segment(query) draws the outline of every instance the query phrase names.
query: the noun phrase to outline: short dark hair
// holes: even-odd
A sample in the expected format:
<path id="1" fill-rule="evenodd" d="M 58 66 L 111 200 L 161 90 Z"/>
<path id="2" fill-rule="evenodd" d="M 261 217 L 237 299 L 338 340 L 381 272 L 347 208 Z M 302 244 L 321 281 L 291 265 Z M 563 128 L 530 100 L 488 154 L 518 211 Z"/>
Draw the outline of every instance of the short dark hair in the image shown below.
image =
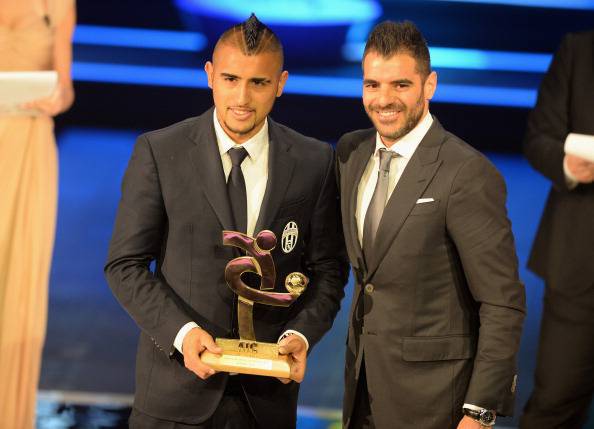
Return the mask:
<path id="1" fill-rule="evenodd" d="M 274 32 L 259 20 L 253 12 L 250 17 L 245 21 L 235 25 L 227 30 L 222 34 L 217 42 L 217 46 L 221 43 L 228 43 L 237 47 L 247 56 L 257 55 L 264 52 L 270 52 L 279 53 L 281 60 L 281 66 L 284 60 L 282 44 Z"/>
<path id="2" fill-rule="evenodd" d="M 364 50 L 363 59 L 370 52 L 375 52 L 384 57 L 388 58 L 395 54 L 404 53 L 408 54 L 416 60 L 417 70 L 424 79 L 431 73 L 430 54 L 425 38 L 415 24 L 410 21 L 397 22 L 391 21 L 384 21 L 375 26 L 369 36 Z"/>

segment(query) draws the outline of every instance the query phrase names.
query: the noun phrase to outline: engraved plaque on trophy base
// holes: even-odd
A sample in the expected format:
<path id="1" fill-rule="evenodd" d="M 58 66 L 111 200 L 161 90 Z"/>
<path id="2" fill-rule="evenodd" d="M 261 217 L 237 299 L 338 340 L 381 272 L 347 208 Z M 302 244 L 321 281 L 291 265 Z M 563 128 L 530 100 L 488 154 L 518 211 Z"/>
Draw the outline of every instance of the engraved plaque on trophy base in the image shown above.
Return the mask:
<path id="1" fill-rule="evenodd" d="M 272 343 L 266 343 L 241 339 L 231 339 L 217 338 L 216 343 L 223 351 L 221 355 L 215 354 L 205 350 L 200 357 L 203 363 L 218 371 L 278 377 L 285 378 L 289 378 L 290 374 L 289 356 L 279 354 L 279 345 Z"/>

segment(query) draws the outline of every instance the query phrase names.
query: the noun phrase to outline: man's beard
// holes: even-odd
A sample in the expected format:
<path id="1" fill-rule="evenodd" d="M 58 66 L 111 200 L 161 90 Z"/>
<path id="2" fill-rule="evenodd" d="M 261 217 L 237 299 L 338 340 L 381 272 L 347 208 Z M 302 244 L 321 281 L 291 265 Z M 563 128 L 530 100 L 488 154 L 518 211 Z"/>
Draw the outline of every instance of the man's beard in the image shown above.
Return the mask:
<path id="1" fill-rule="evenodd" d="M 254 130 L 256 126 L 256 125 L 255 121 L 249 128 L 245 129 L 241 129 L 233 128 L 233 127 L 229 125 L 227 121 L 224 121 L 225 126 L 227 130 L 228 130 L 232 133 L 238 135 L 244 135 L 248 134 Z"/>
<path id="2" fill-rule="evenodd" d="M 424 107 L 424 94 L 422 93 L 408 115 L 406 110 L 407 108 L 403 103 L 391 104 L 382 108 L 385 109 L 397 109 L 406 115 L 406 120 L 402 127 L 389 134 L 382 133 L 377 125 L 376 127 L 381 137 L 385 138 L 392 141 L 396 141 L 406 135 L 416 127 L 422 118 Z M 371 105 L 369 108 L 370 111 L 378 111 L 383 110 L 377 106 Z M 370 119 L 374 120 L 370 117 Z"/>

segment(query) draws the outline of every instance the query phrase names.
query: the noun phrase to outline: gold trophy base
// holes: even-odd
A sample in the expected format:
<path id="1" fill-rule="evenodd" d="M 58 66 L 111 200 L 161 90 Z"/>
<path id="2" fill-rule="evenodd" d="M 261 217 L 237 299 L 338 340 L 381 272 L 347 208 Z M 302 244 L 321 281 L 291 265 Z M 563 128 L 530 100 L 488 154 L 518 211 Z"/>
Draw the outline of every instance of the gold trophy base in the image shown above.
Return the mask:
<path id="1" fill-rule="evenodd" d="M 214 354 L 206 350 L 200 356 L 201 360 L 216 371 L 266 376 L 274 377 L 289 378 L 290 374 L 290 370 L 289 357 L 285 355 L 280 355 L 278 349 L 278 345 L 273 343 L 266 343 L 248 340 L 238 339 L 228 339 L 216 338 L 216 343 L 223 351 L 221 355 Z"/>

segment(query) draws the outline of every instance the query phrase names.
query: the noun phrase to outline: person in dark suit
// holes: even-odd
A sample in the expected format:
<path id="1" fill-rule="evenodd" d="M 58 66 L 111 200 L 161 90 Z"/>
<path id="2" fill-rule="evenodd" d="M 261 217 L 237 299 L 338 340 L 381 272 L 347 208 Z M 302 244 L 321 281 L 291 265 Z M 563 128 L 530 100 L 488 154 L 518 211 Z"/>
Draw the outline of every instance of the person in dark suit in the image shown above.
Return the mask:
<path id="1" fill-rule="evenodd" d="M 518 278 L 518 266 L 510 224 L 506 212 L 506 188 L 503 178 L 486 157 L 446 130 L 429 111 L 429 102 L 437 87 L 436 73 L 431 71 L 429 52 L 423 36 L 412 22 L 386 22 L 377 25 L 368 38 L 363 57 L 363 105 L 375 128 L 346 133 L 338 142 L 337 155 L 343 225 L 348 253 L 356 278 L 347 342 L 343 420 L 346 428 L 417 428 L 430 429 L 486 427 L 493 424 L 497 415 L 510 415 L 513 409 L 516 375 L 516 359 L 525 311 L 524 288 Z"/>
<path id="2" fill-rule="evenodd" d="M 225 265 L 240 253 L 222 244 L 222 230 L 239 230 L 253 236 L 264 229 L 275 232 L 279 241 L 272 254 L 276 264 L 276 292 L 285 292 L 284 279 L 290 272 L 301 271 L 311 279 L 308 288 L 290 308 L 280 308 L 255 305 L 253 318 L 257 340 L 276 343 L 280 338 L 280 352 L 291 356 L 291 380 L 299 382 L 303 379 L 307 353 L 329 329 L 338 310 L 348 270 L 341 228 L 334 168 L 335 162 L 332 146 L 301 135 L 267 117 L 287 80 L 281 44 L 272 31 L 253 16 L 245 22 L 234 26 L 221 36 L 205 69 L 216 106 L 197 117 L 139 136 L 123 180 L 122 193 L 105 271 L 111 290 L 141 329 L 137 358 L 135 402 L 130 420 L 131 428 L 295 428 L 299 383 L 267 377 L 217 373 L 199 359 L 202 351 L 220 352 L 212 337 L 237 338 L 236 296 L 224 282 Z M 290 231 L 291 238 L 283 240 L 283 232 Z M 150 270 L 151 261 L 157 261 L 154 273 Z"/>
<path id="3" fill-rule="evenodd" d="M 585 423 L 594 390 L 594 162 L 564 153 L 564 144 L 570 132 L 594 136 L 594 31 L 566 35 L 541 84 L 537 103 L 529 118 L 524 144 L 525 153 L 532 166 L 551 181 L 552 185 L 527 266 L 545 280 L 545 293 L 535 379 L 535 386 L 520 422 L 520 428 L 579 428 Z"/>

